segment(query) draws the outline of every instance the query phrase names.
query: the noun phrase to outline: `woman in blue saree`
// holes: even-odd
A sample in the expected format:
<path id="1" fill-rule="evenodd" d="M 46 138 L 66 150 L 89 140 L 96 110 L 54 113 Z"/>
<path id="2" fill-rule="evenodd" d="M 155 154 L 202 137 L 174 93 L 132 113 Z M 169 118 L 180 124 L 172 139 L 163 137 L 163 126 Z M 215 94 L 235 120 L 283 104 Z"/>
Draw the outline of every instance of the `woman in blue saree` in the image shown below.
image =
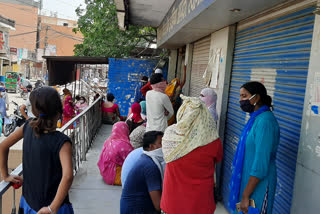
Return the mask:
<path id="1" fill-rule="evenodd" d="M 236 203 L 240 202 L 241 211 L 248 214 L 249 206 L 249 200 L 252 199 L 255 201 L 256 208 L 256 213 L 265 214 L 271 214 L 272 210 L 276 186 L 277 175 L 276 174 L 276 154 L 280 136 L 280 131 L 278 123 L 274 115 L 271 111 L 272 98 L 268 96 L 265 86 L 258 82 L 248 82 L 241 87 L 240 92 L 240 106 L 243 111 L 250 113 L 250 118 L 245 127 L 240 137 L 239 142 L 232 166 L 233 174 L 230 183 L 229 207 L 236 213 Z"/>

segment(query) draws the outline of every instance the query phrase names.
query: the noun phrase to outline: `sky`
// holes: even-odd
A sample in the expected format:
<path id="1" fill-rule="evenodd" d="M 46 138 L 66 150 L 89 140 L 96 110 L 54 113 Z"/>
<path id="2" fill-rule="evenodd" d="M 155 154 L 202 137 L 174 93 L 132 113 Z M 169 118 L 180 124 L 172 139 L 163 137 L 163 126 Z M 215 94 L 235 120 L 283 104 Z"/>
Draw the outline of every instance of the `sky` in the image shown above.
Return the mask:
<path id="1" fill-rule="evenodd" d="M 43 0 L 43 11 L 45 14 L 46 15 L 50 15 L 50 11 L 57 12 L 59 18 L 71 19 L 72 20 L 77 20 L 77 16 L 75 12 L 76 8 L 81 4 L 84 6 L 85 5 L 84 0 Z"/>

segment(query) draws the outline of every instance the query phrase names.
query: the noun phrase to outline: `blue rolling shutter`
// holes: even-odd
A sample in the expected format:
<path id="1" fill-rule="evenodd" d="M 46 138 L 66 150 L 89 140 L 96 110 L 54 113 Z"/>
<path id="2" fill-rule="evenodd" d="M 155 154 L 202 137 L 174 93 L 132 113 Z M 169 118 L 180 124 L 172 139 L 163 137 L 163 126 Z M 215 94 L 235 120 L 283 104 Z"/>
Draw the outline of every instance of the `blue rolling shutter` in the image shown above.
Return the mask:
<path id="1" fill-rule="evenodd" d="M 227 208 L 229 193 L 229 183 L 231 176 L 231 165 L 241 132 L 245 125 L 248 116 L 240 110 L 239 103 L 239 92 L 241 85 L 250 80 L 262 81 L 268 89 L 268 93 L 273 97 L 274 111 L 281 128 L 281 138 L 277 156 L 278 178 L 278 182 L 275 199 L 273 213 L 278 214 L 285 214 L 290 213 L 292 194 L 293 189 L 302 115 L 307 77 L 314 22 L 314 8 L 307 8 L 302 10 L 259 24 L 237 32 L 229 98 L 225 137 L 224 150 L 223 175 L 222 189 L 225 205 Z"/>

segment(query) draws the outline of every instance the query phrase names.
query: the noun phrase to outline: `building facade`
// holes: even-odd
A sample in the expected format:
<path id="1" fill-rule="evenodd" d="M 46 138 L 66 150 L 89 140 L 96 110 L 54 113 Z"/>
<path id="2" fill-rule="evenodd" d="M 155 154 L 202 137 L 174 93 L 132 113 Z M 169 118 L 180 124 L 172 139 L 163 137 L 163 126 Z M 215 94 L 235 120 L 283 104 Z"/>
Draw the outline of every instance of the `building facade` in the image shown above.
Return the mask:
<path id="1" fill-rule="evenodd" d="M 0 75 L 4 75 L 5 69 L 7 67 L 10 65 L 10 47 L 9 42 L 10 36 L 10 32 L 15 30 L 15 21 L 2 16 L 0 13 Z"/>
<path id="2" fill-rule="evenodd" d="M 74 56 L 74 45 L 82 43 L 83 37 L 80 32 L 76 33 L 73 32 L 73 28 L 77 28 L 77 21 L 72 20 L 62 19 L 56 17 L 40 16 L 41 29 L 40 34 L 40 47 L 40 52 L 44 51 L 43 50 L 47 42 L 46 55 L 59 56 Z"/>
<path id="3" fill-rule="evenodd" d="M 19 1 L 13 0 L 0 0 L 0 14 L 16 21 L 16 30 L 11 32 L 10 33 L 10 46 L 15 48 L 24 49 L 35 52 L 36 49 L 37 37 L 38 9 L 38 2 L 30 0 Z"/>
<path id="4" fill-rule="evenodd" d="M 226 209 L 229 192 L 229 182 L 232 174 L 231 165 L 241 132 L 249 116 L 241 111 L 239 105 L 239 90 L 242 84 L 249 81 L 260 81 L 266 86 L 268 93 L 273 99 L 274 113 L 280 125 L 281 132 L 280 143 L 276 157 L 278 177 L 273 213 L 277 214 L 298 213 L 317 213 L 320 207 L 316 200 L 320 196 L 320 192 L 315 187 L 320 186 L 320 148 L 318 132 L 320 103 L 318 86 L 320 38 L 320 1 L 314 0 L 300 0 L 288 1 L 284 0 L 266 1 L 242 0 L 238 1 L 224 0 L 167 0 L 159 2 L 155 0 L 150 2 L 146 5 L 142 0 L 131 0 L 129 6 L 125 5 L 125 1 L 115 0 L 118 11 L 118 17 L 126 17 L 118 21 L 128 20 L 118 26 L 124 26 L 128 23 L 156 27 L 158 34 L 157 42 L 159 48 L 166 48 L 171 50 L 169 66 L 169 80 L 180 76 L 183 65 L 187 64 L 187 81 L 184 93 L 191 96 L 199 96 L 202 89 L 208 87 L 215 89 L 218 95 L 217 108 L 219 115 L 219 132 L 224 144 L 224 161 L 218 170 L 218 182 Z"/>
<path id="5" fill-rule="evenodd" d="M 30 78 L 42 78 L 44 74 L 43 70 L 43 55 L 52 56 L 74 56 L 74 45 L 78 44 L 82 42 L 83 37 L 80 32 L 76 34 L 72 31 L 77 25 L 77 21 L 57 18 L 58 17 L 42 16 L 39 15 L 40 3 L 39 1 L 31 0 L 0 0 L 0 14 L 1 14 L 16 21 L 16 30 L 9 33 L 10 37 L 10 47 L 12 51 L 10 59 L 11 66 L 7 66 L 2 70 L 7 71 L 14 71 L 24 73 L 25 77 Z"/>
<path id="6" fill-rule="evenodd" d="M 4 71 L 14 71 L 23 73 L 25 77 L 30 78 L 32 73 L 38 72 L 41 67 L 36 59 L 37 36 L 38 28 L 38 20 L 39 2 L 32 0 L 0 0 L 0 13 L 7 17 L 16 21 L 16 30 L 10 32 L 10 38 L 9 40 L 11 52 L 10 61 L 10 65 L 5 67 Z"/>

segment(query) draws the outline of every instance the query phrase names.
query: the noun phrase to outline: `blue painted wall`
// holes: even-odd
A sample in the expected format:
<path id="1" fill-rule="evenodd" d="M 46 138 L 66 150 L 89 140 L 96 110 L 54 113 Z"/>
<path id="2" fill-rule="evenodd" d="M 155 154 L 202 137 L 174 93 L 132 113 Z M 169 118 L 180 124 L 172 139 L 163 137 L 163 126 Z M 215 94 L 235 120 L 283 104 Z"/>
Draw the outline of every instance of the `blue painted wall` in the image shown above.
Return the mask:
<path id="1" fill-rule="evenodd" d="M 109 58 L 109 67 L 108 78 L 109 80 L 107 92 L 109 93 L 113 93 L 115 97 L 115 103 L 119 104 L 120 112 L 121 116 L 127 116 L 129 108 L 133 104 L 134 100 L 135 89 L 138 83 L 142 76 L 150 77 L 152 72 L 158 63 L 158 60 L 144 59 L 121 59 Z M 163 69 L 165 80 L 167 77 L 167 64 Z"/>

